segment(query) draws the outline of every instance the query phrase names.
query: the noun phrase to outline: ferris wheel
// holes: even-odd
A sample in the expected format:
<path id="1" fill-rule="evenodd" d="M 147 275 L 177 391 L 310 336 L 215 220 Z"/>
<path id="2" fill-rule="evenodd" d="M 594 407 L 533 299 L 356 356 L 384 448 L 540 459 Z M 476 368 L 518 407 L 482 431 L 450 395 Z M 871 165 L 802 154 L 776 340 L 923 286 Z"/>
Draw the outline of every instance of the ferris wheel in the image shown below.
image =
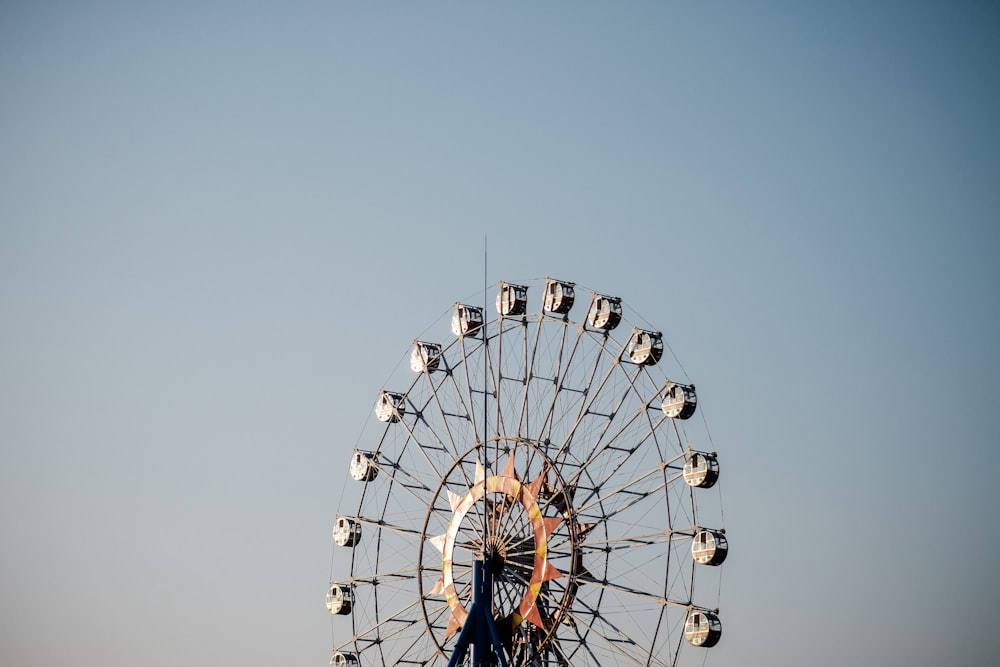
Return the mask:
<path id="1" fill-rule="evenodd" d="M 332 616 L 333 666 L 458 665 L 664 665 L 703 664 L 704 650 L 719 643 L 722 628 L 717 609 L 720 568 L 729 551 L 717 493 L 709 492 L 719 479 L 719 464 L 702 421 L 690 420 L 697 408 L 695 385 L 668 377 L 662 332 L 625 323 L 621 299 L 594 292 L 579 322 L 569 318 L 576 299 L 574 283 L 547 278 L 541 285 L 540 309 L 529 313 L 528 285 L 499 282 L 495 319 L 486 321 L 486 307 L 456 302 L 449 333 L 444 325 L 436 340 L 413 340 L 407 379 L 377 391 L 374 414 L 380 429 L 356 444 L 348 469 L 351 504 L 337 515 L 333 531 L 334 555 L 326 606 Z"/>

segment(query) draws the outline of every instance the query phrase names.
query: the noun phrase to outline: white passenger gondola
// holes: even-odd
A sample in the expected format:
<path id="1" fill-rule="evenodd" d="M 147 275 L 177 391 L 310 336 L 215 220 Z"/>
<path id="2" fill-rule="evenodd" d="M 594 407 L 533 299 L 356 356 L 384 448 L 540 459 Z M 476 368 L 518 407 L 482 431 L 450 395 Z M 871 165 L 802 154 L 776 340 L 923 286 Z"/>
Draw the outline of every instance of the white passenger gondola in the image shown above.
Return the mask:
<path id="1" fill-rule="evenodd" d="M 373 454 L 359 450 L 355 450 L 352 457 L 350 467 L 350 474 L 353 480 L 369 482 L 376 478 L 378 471 Z"/>
<path id="2" fill-rule="evenodd" d="M 451 325 L 452 331 L 455 335 L 460 337 L 471 336 L 477 336 L 481 331 L 483 324 L 483 309 L 479 307 L 456 303 Z"/>
<path id="3" fill-rule="evenodd" d="M 697 404 L 697 398 L 694 385 L 687 385 L 670 382 L 665 386 L 665 395 L 661 405 L 664 415 L 669 418 L 684 419 L 690 418 L 695 412 Z"/>
<path id="4" fill-rule="evenodd" d="M 694 646 L 707 647 L 715 646 L 720 640 L 722 631 L 721 622 L 715 613 L 707 611 L 691 611 L 686 621 L 684 631 L 687 641 Z"/>
<path id="5" fill-rule="evenodd" d="M 728 543 L 723 531 L 717 530 L 701 529 L 695 535 L 692 542 L 692 556 L 695 561 L 700 564 L 715 566 L 722 564 L 725 560 L 728 553 Z"/>
<path id="6" fill-rule="evenodd" d="M 543 303 L 543 307 L 545 311 L 552 313 L 564 315 L 568 313 L 572 307 L 575 299 L 574 283 L 561 281 L 551 278 L 546 278 L 546 283 Z"/>
<path id="7" fill-rule="evenodd" d="M 591 326 L 605 331 L 609 331 L 613 329 L 620 323 L 622 316 L 622 307 L 620 298 L 593 293 L 590 309 L 588 313 L 588 321 Z"/>
<path id="8" fill-rule="evenodd" d="M 357 545 L 360 541 L 362 530 L 361 523 L 345 517 L 338 517 L 333 530 L 333 537 L 336 545 L 353 547 Z"/>
<path id="9" fill-rule="evenodd" d="M 662 333 L 658 331 L 645 330 L 633 326 L 633 332 L 628 344 L 627 352 L 634 363 L 644 365 L 654 365 L 662 358 L 663 350 Z"/>
<path id="10" fill-rule="evenodd" d="M 396 423 L 400 421 L 402 416 L 405 412 L 403 394 L 381 390 L 376 403 L 375 412 L 377 419 L 383 422 Z"/>
<path id="11" fill-rule="evenodd" d="M 334 654 L 330 662 L 330 667 L 354 667 L 359 664 L 358 657 L 352 653 L 345 653 L 338 651 L 334 653 Z"/>
<path id="12" fill-rule="evenodd" d="M 411 368 L 414 372 L 433 372 L 438 369 L 443 346 L 439 344 L 415 340 L 410 362 Z"/>
<path id="13" fill-rule="evenodd" d="M 720 468 L 717 458 L 714 454 L 699 452 L 694 452 L 686 460 L 683 471 L 683 475 L 686 482 L 690 487 L 710 488 L 715 484 L 719 477 Z"/>
<path id="14" fill-rule="evenodd" d="M 329 612 L 335 615 L 345 615 L 350 614 L 354 597 L 350 586 L 332 582 L 326 597 L 326 605 Z"/>
<path id="15" fill-rule="evenodd" d="M 522 285 L 517 285 L 500 281 L 499 285 L 500 287 L 497 297 L 496 303 L 497 311 L 503 316 L 516 316 L 525 314 L 527 302 L 527 287 Z"/>

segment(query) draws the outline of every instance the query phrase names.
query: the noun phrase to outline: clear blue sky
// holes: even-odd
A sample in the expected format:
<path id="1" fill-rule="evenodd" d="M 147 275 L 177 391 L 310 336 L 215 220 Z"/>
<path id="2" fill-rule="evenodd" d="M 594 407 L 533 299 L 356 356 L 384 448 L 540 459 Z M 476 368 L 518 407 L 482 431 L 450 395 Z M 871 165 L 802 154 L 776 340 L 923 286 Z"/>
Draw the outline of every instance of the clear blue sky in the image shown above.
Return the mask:
<path id="1" fill-rule="evenodd" d="M 705 665 L 997 665 L 1000 517 L 995 386 L 999 374 L 1000 8 L 986 2 L 512 3 L 4 2 L 0 11 L 0 662 L 6 665 L 326 665 L 331 634 L 323 599 L 346 460 L 381 386 L 411 342 L 457 300 L 480 293 L 484 236 L 489 238 L 489 281 L 555 276 L 616 294 L 662 331 L 695 382 L 723 463 L 722 489 L 731 546 L 721 595 L 726 634 Z"/>

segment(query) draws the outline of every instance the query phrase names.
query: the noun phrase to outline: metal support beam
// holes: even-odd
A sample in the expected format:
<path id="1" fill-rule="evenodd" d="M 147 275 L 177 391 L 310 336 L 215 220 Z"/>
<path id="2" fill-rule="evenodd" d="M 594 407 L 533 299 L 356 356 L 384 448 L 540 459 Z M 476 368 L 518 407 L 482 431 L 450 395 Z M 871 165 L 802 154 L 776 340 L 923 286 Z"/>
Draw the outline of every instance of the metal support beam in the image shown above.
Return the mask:
<path id="1" fill-rule="evenodd" d="M 492 575 L 484 560 L 475 560 L 474 567 L 473 601 L 464 625 L 461 631 L 447 667 L 457 667 L 464 660 L 471 645 L 473 667 L 489 667 L 495 665 L 502 667 L 508 667 L 501 639 L 492 614 Z"/>

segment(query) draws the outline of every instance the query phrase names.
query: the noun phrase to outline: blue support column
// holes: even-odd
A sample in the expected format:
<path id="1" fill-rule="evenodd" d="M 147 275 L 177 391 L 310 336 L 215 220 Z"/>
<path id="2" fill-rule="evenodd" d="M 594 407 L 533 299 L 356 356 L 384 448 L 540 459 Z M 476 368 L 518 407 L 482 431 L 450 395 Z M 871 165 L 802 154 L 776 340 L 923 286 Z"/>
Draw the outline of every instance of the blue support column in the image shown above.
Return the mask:
<path id="1" fill-rule="evenodd" d="M 501 639 L 492 614 L 492 575 L 483 560 L 476 560 L 474 564 L 473 601 L 465 623 L 461 631 L 447 667 L 457 667 L 466 655 L 471 645 L 472 651 L 473 667 L 492 665 L 494 661 L 502 667 L 508 667 Z"/>

